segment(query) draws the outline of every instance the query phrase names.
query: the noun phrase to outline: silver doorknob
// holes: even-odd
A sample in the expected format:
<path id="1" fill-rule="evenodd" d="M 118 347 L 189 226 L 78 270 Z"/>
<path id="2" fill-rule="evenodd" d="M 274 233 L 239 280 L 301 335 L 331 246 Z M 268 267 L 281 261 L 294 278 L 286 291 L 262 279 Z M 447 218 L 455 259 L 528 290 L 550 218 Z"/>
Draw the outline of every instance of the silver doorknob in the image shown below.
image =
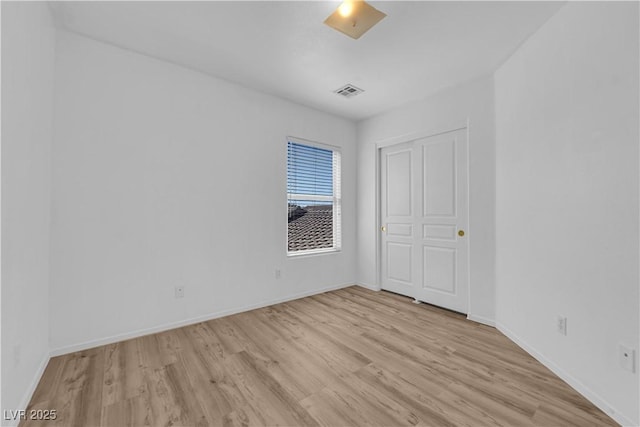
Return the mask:
<path id="1" fill-rule="evenodd" d="M 385 226 L 381 226 L 381 231 L 385 232 L 386 231 L 386 227 Z"/>

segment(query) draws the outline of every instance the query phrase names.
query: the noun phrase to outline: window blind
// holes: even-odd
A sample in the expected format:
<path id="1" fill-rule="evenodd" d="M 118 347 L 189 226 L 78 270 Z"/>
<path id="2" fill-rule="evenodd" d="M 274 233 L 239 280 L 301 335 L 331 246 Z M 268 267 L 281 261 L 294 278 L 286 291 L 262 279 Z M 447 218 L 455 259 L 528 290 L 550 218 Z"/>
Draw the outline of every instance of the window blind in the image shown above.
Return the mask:
<path id="1" fill-rule="evenodd" d="M 341 222 L 340 155 L 339 151 L 314 145 L 309 145 L 288 140 L 287 159 L 288 240 L 288 253 L 297 253 L 340 248 L 341 242 Z"/>

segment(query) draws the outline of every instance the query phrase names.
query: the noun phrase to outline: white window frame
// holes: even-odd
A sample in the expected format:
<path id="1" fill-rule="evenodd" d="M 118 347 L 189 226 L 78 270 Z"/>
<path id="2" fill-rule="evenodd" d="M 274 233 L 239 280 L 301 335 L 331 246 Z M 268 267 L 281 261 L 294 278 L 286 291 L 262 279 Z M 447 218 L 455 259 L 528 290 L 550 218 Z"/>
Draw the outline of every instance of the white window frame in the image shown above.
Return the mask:
<path id="1" fill-rule="evenodd" d="M 285 149 L 285 157 L 287 172 L 288 172 L 288 142 L 332 151 L 333 155 L 333 174 L 332 178 L 333 192 L 333 196 L 312 195 L 306 194 L 288 193 L 288 173 L 287 176 L 286 188 L 287 210 L 288 208 L 289 200 L 329 201 L 333 203 L 333 218 L 332 222 L 333 228 L 333 247 L 308 250 L 289 251 L 288 244 L 289 240 L 288 225 L 287 223 L 286 253 L 288 257 L 294 257 L 321 254 L 340 252 L 342 248 L 342 232 L 341 221 L 342 217 L 341 212 L 342 205 L 341 188 L 341 182 L 342 168 L 341 170 L 342 157 L 341 148 L 337 146 L 326 144 L 295 137 L 288 136 L 286 140 Z"/>

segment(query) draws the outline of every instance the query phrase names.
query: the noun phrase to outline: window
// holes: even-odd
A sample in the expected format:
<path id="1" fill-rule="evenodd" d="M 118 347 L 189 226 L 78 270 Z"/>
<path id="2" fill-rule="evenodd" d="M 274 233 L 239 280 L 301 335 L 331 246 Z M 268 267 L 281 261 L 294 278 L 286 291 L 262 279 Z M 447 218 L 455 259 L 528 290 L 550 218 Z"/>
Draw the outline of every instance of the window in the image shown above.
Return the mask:
<path id="1" fill-rule="evenodd" d="M 288 228 L 287 238 L 289 255 L 295 255 L 339 250 L 341 246 L 341 205 L 340 172 L 341 158 L 340 153 L 337 148 L 308 142 L 301 142 L 288 139 L 287 174 Z"/>

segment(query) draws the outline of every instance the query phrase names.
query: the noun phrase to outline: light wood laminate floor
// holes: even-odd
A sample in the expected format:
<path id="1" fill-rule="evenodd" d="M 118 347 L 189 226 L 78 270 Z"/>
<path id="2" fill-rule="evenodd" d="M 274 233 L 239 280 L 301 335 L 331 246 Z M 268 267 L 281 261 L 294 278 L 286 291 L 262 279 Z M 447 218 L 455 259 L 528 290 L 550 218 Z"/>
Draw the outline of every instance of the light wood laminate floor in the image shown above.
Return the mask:
<path id="1" fill-rule="evenodd" d="M 107 426 L 239 426 L 243 425 L 334 426 L 490 426 L 563 426 L 616 425 L 611 419 L 495 329 L 466 320 L 464 316 L 424 304 L 414 305 L 409 298 L 385 292 L 374 292 L 358 287 L 343 289 L 67 355 L 52 358 L 30 403 L 30 409 L 56 409 L 56 421 L 25 421 L 20 425 Z"/>

